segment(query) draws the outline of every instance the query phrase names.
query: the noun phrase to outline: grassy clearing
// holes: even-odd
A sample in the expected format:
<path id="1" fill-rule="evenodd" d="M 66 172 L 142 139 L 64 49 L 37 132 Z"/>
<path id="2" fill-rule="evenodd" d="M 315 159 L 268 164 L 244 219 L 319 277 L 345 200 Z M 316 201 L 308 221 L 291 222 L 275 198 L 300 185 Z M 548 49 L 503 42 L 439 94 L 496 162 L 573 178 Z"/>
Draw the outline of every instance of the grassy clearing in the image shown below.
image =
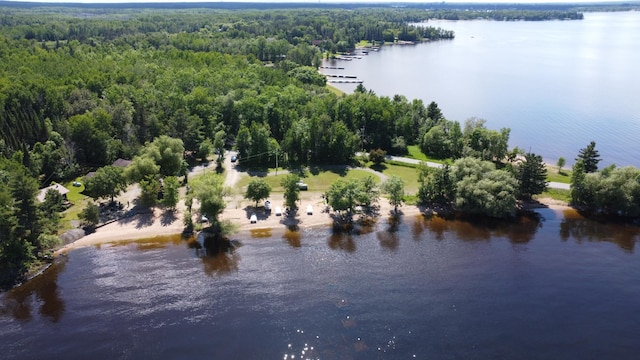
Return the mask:
<path id="1" fill-rule="evenodd" d="M 411 158 L 422 161 L 426 161 L 443 164 L 447 161 L 446 160 L 438 159 L 433 158 L 426 155 L 421 151 L 418 145 L 411 145 L 407 147 L 408 149 L 408 155 L 406 155 L 406 157 Z"/>
<path id="2" fill-rule="evenodd" d="M 403 199 L 406 205 L 410 205 L 414 206 L 418 205 L 418 200 L 417 194 L 413 195 L 405 195 Z"/>
<path id="3" fill-rule="evenodd" d="M 326 86 L 327 90 L 332 93 L 333 93 L 339 97 L 340 97 L 345 94 L 345 92 L 327 83 Z"/>
<path id="4" fill-rule="evenodd" d="M 414 167 L 400 165 L 396 165 L 387 163 L 382 171 L 383 174 L 389 176 L 396 176 L 400 178 L 404 181 L 405 185 L 405 193 L 410 194 L 416 194 L 419 188 L 418 177 L 418 173 L 416 168 Z"/>
<path id="5" fill-rule="evenodd" d="M 357 43 L 356 44 L 356 48 L 361 47 L 369 47 L 373 45 L 370 41 L 366 40 L 361 40 Z"/>
<path id="6" fill-rule="evenodd" d="M 91 199 L 87 195 L 82 194 L 85 189 L 84 182 L 84 178 L 81 176 L 63 184 L 69 191 L 67 194 L 67 198 L 73 205 L 63 212 L 63 217 L 61 221 L 61 232 L 69 230 L 73 228 L 71 222 L 79 219 L 78 215 L 86 206 Z M 73 186 L 74 181 L 80 183 L 80 186 Z"/>
<path id="7" fill-rule="evenodd" d="M 72 221 L 80 220 L 78 216 L 91 200 L 90 198 L 86 198 L 75 202 L 74 201 L 72 206 L 63 212 L 63 217 L 61 221 L 61 227 L 60 231 L 61 233 L 74 228 L 72 225 Z"/>
<path id="8" fill-rule="evenodd" d="M 535 196 L 534 199 L 545 198 L 551 198 L 555 200 L 565 201 L 563 202 L 569 203 L 571 200 L 570 190 L 556 189 L 549 189 L 541 194 Z"/>
<path id="9" fill-rule="evenodd" d="M 339 179 L 357 179 L 364 178 L 368 176 L 374 176 L 377 183 L 380 180 L 372 174 L 363 170 L 353 169 L 342 172 L 343 171 L 321 170 L 315 174 L 312 173 L 307 169 L 301 177 L 301 180 L 307 184 L 309 191 L 318 191 L 323 192 L 329 189 L 332 183 Z M 276 193 L 280 193 L 284 191 L 279 182 L 287 175 L 280 173 L 277 175 L 270 175 L 262 178 L 271 186 L 272 192 Z M 246 187 L 251 180 L 257 178 L 256 176 L 243 176 L 238 183 L 237 187 L 243 194 Z"/>
<path id="10" fill-rule="evenodd" d="M 87 196 L 81 193 L 85 190 L 84 180 L 82 176 L 63 184 L 69 191 L 67 194 L 67 199 L 71 202 L 75 204 L 75 202 L 83 200 L 87 198 Z M 80 184 L 80 186 L 73 186 L 74 181 Z"/>
<path id="11" fill-rule="evenodd" d="M 563 183 L 567 183 L 567 184 L 571 182 L 572 171 L 570 170 L 565 170 L 563 169 L 559 174 L 557 167 L 553 166 L 547 166 L 547 180 L 549 181 Z"/>

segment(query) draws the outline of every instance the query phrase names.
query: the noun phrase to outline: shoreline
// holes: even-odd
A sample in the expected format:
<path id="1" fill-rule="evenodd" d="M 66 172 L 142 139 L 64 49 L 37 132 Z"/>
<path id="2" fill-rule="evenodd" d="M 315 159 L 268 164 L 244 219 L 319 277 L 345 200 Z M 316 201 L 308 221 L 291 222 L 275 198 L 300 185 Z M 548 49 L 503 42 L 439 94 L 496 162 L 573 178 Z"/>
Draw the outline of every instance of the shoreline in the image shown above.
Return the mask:
<path id="1" fill-rule="evenodd" d="M 305 229 L 333 226 L 332 212 L 324 211 L 326 206 L 320 192 L 301 193 L 301 204 L 295 217 L 276 216 L 274 212 L 266 213 L 263 207 L 239 206 L 236 198 L 227 201 L 228 206 L 219 217 L 221 221 L 228 221 L 239 226 L 234 235 L 245 234 L 255 238 L 264 237 L 271 237 L 275 233 L 290 231 L 290 227 L 295 227 L 297 231 Z M 133 216 L 115 221 L 99 228 L 94 232 L 85 236 L 58 249 L 54 253 L 54 257 L 65 255 L 72 250 L 89 246 L 98 246 L 102 244 L 116 243 L 182 234 L 184 227 L 182 219 L 185 208 L 182 201 L 173 213 L 166 212 L 161 209 L 156 209 L 152 212 Z M 559 212 L 573 208 L 554 199 L 538 199 L 538 205 L 534 203 L 527 205 L 524 209 L 549 208 Z M 377 221 L 392 215 L 393 208 L 385 198 L 381 198 L 378 203 Z M 412 205 L 404 205 L 398 208 L 404 217 L 416 216 L 424 213 L 416 206 Z M 274 207 L 281 206 L 284 201 L 282 194 L 276 194 L 270 198 Z M 255 224 L 250 223 L 249 217 L 255 213 L 259 220 Z M 307 205 L 313 205 L 313 214 L 309 215 L 305 211 Z M 230 206 L 235 203 L 235 207 Z"/>

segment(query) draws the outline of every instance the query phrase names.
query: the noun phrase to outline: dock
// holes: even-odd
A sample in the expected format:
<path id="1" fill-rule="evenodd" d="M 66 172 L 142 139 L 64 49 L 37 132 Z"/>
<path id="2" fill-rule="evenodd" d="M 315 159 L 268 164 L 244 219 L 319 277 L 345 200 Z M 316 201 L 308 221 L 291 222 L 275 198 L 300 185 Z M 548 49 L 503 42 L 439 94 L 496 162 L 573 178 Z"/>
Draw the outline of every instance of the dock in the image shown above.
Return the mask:
<path id="1" fill-rule="evenodd" d="M 325 69 L 340 70 L 344 70 L 344 67 L 328 66 L 320 66 L 320 68 Z"/>
<path id="2" fill-rule="evenodd" d="M 327 79 L 327 82 L 330 83 L 363 83 L 363 80 L 351 79 Z"/>
<path id="3" fill-rule="evenodd" d="M 329 74 L 325 74 L 326 77 L 337 78 L 343 78 L 356 79 L 357 77 L 358 76 L 352 75 L 347 75 Z"/>

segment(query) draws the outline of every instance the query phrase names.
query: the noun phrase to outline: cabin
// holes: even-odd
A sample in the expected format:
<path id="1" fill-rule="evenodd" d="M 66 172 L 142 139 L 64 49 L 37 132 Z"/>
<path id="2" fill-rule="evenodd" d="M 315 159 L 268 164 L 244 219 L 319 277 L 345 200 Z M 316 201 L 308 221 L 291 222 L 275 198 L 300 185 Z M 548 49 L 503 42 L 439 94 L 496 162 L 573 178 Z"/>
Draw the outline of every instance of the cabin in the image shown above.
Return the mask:
<path id="1" fill-rule="evenodd" d="M 67 197 L 67 193 L 69 193 L 68 189 L 61 185 L 56 183 L 48 187 L 41 189 L 40 190 L 37 196 L 37 200 L 41 203 L 45 201 L 45 199 L 47 192 L 51 189 L 59 192 L 63 197 L 66 203 L 66 201 L 68 201 Z"/>
<path id="2" fill-rule="evenodd" d="M 132 163 L 132 160 L 128 160 L 120 158 L 119 158 L 113 162 L 112 165 L 118 167 L 126 168 L 127 167 Z"/>

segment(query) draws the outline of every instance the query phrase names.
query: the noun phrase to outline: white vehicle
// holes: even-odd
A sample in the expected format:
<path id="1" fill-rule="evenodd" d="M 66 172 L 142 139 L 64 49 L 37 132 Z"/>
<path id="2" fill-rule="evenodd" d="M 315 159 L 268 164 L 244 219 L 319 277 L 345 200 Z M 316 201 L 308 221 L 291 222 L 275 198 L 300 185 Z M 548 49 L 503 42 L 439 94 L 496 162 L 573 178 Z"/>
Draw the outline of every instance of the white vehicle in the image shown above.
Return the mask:
<path id="1" fill-rule="evenodd" d="M 264 202 L 264 207 L 265 211 L 271 211 L 271 202 L 268 200 Z"/>
<path id="2" fill-rule="evenodd" d="M 297 185 L 298 185 L 299 190 L 308 190 L 308 184 L 305 183 L 301 181 L 298 181 Z"/>
<path id="3" fill-rule="evenodd" d="M 280 208 L 279 206 L 275 208 L 275 214 L 276 216 L 280 216 L 282 215 L 282 211 L 281 206 Z"/>
<path id="4" fill-rule="evenodd" d="M 250 223 L 257 223 L 257 216 L 254 214 L 252 214 L 250 218 Z"/>
<path id="5" fill-rule="evenodd" d="M 307 216 L 308 215 L 313 215 L 313 209 L 312 205 L 308 205 L 306 209 Z"/>

